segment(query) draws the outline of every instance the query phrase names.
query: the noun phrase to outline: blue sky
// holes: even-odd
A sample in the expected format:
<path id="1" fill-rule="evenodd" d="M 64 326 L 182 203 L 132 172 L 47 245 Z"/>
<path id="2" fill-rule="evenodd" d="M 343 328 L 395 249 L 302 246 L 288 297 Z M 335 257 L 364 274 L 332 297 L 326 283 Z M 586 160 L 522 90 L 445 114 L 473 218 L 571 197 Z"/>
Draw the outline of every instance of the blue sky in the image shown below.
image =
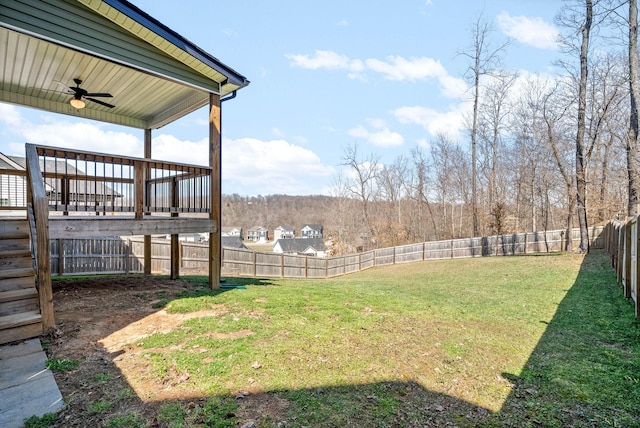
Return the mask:
<path id="1" fill-rule="evenodd" d="M 470 107 L 468 86 L 463 77 L 469 63 L 460 53 L 471 46 L 470 28 L 480 14 L 495 27 L 491 38 L 497 43 L 512 39 L 503 60 L 505 67 L 526 74 L 556 75 L 553 61 L 560 56 L 555 40 L 557 33 L 553 19 L 563 3 L 559 0 L 450 0 L 352 1 L 246 0 L 215 2 L 208 0 L 132 0 L 134 4 L 247 77 L 252 84 L 238 92 L 237 98 L 223 104 L 223 193 L 247 195 L 288 194 L 294 195 L 327 194 L 339 170 L 345 146 L 357 143 L 362 154 L 376 153 L 382 163 L 391 163 L 401 154 L 408 155 L 414 146 L 427 146 L 436 133 L 443 131 L 463 144 L 468 144 L 462 119 Z M 0 103 L 0 152 L 23 155 L 25 142 L 142 157 L 143 131 L 99 123 Z M 207 164 L 207 112 L 205 108 L 153 133 L 152 157 L 198 164 Z"/>

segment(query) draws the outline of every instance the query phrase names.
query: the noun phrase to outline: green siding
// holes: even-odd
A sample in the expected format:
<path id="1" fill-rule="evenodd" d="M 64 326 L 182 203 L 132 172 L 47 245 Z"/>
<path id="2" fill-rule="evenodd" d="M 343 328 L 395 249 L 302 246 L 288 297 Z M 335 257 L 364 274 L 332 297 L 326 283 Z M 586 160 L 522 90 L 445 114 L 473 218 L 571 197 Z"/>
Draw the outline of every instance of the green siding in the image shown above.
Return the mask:
<path id="1" fill-rule="evenodd" d="M 39 37 L 59 42 L 78 49 L 122 64 L 134 66 L 165 77 L 199 87 L 215 93 L 219 93 L 220 85 L 169 56 L 84 6 L 71 0 L 44 0 L 34 1 L 0 0 L 0 23 L 8 25 L 31 33 Z"/>

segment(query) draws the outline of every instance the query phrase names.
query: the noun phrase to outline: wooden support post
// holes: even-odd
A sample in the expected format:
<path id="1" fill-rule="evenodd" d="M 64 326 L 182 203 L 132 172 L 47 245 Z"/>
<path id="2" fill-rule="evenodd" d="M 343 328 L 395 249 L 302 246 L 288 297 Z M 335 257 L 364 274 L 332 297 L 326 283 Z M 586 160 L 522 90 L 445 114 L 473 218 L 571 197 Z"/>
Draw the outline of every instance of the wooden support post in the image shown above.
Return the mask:
<path id="1" fill-rule="evenodd" d="M 145 202 L 147 202 L 147 183 L 149 179 L 149 172 L 148 165 L 144 163 L 144 168 L 140 164 L 136 169 L 136 180 L 138 180 L 138 174 L 140 174 L 140 183 L 136 182 L 136 218 L 143 218 L 143 207 Z M 151 256 L 152 248 L 150 235 L 144 235 L 144 242 L 143 246 L 144 258 L 144 275 L 151 275 Z M 144 134 L 144 156 L 146 159 L 150 159 L 152 155 L 151 150 L 152 134 L 151 129 L 145 129 Z"/>
<path id="2" fill-rule="evenodd" d="M 170 278 L 173 280 L 178 279 L 179 275 L 180 259 L 180 253 L 179 234 L 171 234 L 170 261 Z M 171 184 L 170 198 L 171 202 L 171 207 L 177 209 L 179 202 L 178 181 L 177 177 L 173 177 Z M 178 217 L 178 211 L 172 211 L 170 215 L 172 217 Z"/>
<path id="3" fill-rule="evenodd" d="M 220 95 L 211 93 L 209 96 L 209 166 L 212 168 L 210 180 L 210 219 L 215 226 L 215 231 L 210 233 L 209 244 L 209 285 L 211 289 L 216 289 L 220 288 L 221 271 L 221 162 L 221 110 Z"/>

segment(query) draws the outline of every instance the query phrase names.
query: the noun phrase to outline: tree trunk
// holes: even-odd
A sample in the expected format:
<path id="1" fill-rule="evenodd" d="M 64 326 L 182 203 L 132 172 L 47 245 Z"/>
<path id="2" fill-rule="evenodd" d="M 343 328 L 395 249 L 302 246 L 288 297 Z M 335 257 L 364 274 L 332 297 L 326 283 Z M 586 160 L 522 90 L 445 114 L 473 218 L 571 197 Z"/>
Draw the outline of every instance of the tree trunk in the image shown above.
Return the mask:
<path id="1" fill-rule="evenodd" d="M 637 156 L 639 127 L 638 98 L 640 90 L 638 79 L 638 19 L 637 0 L 629 0 L 629 76 L 630 98 L 630 119 L 626 150 L 628 177 L 628 201 L 627 212 L 628 216 L 633 216 L 638 214 L 638 188 L 639 182 Z"/>
<path id="2" fill-rule="evenodd" d="M 589 242 L 587 217 L 585 161 L 585 149 L 584 144 L 585 132 L 586 90 L 588 74 L 588 64 L 587 64 L 589 45 L 589 40 L 592 21 L 593 7 L 592 0 L 585 0 L 586 12 L 584 25 L 582 28 L 582 40 L 580 54 L 580 78 L 578 100 L 578 117 L 576 143 L 576 197 L 577 209 L 580 231 L 580 242 L 578 250 L 586 254 L 589 250 Z"/>
<path id="3" fill-rule="evenodd" d="M 472 213 L 473 233 L 473 237 L 479 236 L 479 223 L 478 219 L 477 194 L 477 121 L 479 97 L 479 82 L 480 74 L 476 72 L 475 77 L 474 99 L 471 138 L 472 171 L 471 173 L 472 187 Z M 476 59 L 476 69 L 479 69 L 478 59 Z"/>

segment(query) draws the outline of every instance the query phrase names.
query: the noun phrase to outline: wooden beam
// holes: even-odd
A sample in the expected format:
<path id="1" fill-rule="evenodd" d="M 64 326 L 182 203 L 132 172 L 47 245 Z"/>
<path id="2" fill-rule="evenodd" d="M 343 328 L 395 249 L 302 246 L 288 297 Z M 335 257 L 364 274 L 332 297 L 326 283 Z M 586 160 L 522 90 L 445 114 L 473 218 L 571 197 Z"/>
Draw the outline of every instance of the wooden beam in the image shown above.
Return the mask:
<path id="1" fill-rule="evenodd" d="M 129 236 L 152 235 L 161 235 L 187 233 L 208 233 L 213 234 L 217 230 L 215 224 L 206 218 L 189 218 L 185 217 L 177 218 L 165 217 L 140 219 L 130 218 L 115 218 L 103 217 L 97 218 L 92 216 L 76 217 L 68 217 L 58 216 L 49 218 L 49 239 L 68 239 L 89 238 L 109 236 Z"/>
<path id="2" fill-rule="evenodd" d="M 209 287 L 216 290 L 220 287 L 221 267 L 221 254 L 222 256 L 220 227 L 221 223 L 221 108 L 220 95 L 216 94 L 210 93 L 209 98 L 209 165 L 212 169 L 210 191 L 211 205 L 210 218 L 212 225 L 215 225 L 216 233 L 210 233 L 209 244 Z"/>

